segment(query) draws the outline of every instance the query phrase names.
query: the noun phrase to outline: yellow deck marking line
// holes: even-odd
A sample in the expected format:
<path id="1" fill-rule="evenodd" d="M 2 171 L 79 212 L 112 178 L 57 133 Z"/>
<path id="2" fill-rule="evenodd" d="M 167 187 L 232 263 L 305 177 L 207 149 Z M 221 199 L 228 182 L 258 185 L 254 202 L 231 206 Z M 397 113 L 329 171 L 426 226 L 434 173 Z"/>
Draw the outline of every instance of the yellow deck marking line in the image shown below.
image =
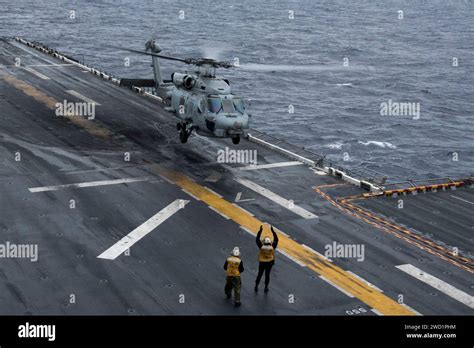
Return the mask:
<path id="1" fill-rule="evenodd" d="M 27 83 L 4 71 L 0 70 L 0 77 L 5 81 L 28 96 L 32 97 L 32 98 L 48 107 L 50 109 L 55 110 L 58 101 L 44 93 Z M 88 120 L 81 116 L 77 116 L 71 115 L 69 116 L 60 116 L 66 118 L 76 125 L 83 128 L 88 132 L 93 135 L 105 138 L 111 135 L 111 132 L 104 128 L 99 126 L 98 124 L 93 121 Z"/>
<path id="2" fill-rule="evenodd" d="M 300 244 L 292 240 L 284 235 L 280 235 L 279 244 L 279 248 L 285 253 L 299 262 L 330 281 L 342 289 L 381 313 L 385 315 L 415 315 L 415 313 L 365 283 L 349 273 L 327 261 L 319 255 L 315 254 Z M 235 207 L 234 205 L 198 184 L 183 174 L 166 169 L 157 165 L 152 168 L 175 184 L 198 198 L 205 203 L 228 217 L 242 227 L 249 231 L 254 235 L 261 225 L 265 225 L 263 235 L 267 235 L 271 236 L 268 226 L 256 218 L 244 211 Z"/>
<path id="3" fill-rule="evenodd" d="M 416 313 L 374 289 L 342 269 L 333 265 L 296 242 L 281 234 L 279 248 L 289 255 L 320 275 L 324 277 L 376 310 L 385 315 L 416 315 Z M 265 225 L 263 235 L 272 236 L 267 225 L 234 205 L 201 186 L 185 175 L 162 168 L 157 165 L 152 167 L 162 176 L 227 216 L 254 235 L 261 225 Z M 50 108 L 55 110 L 56 100 L 15 77 L 0 70 L 0 77 L 19 90 Z M 71 117 L 71 121 L 95 136 L 106 137 L 110 136 L 111 132 L 97 124 L 78 117 Z"/>

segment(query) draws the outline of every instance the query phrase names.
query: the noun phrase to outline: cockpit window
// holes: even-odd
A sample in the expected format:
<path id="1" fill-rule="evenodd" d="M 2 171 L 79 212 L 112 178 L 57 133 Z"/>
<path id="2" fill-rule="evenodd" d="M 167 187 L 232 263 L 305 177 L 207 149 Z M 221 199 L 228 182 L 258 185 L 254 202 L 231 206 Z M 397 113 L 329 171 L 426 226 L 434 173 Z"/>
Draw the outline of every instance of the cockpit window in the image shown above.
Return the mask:
<path id="1" fill-rule="evenodd" d="M 241 113 L 239 114 L 244 114 L 245 110 L 245 106 L 244 101 L 243 99 L 233 99 L 234 106 L 237 112 Z"/>
<path id="2" fill-rule="evenodd" d="M 220 98 L 208 98 L 208 101 L 209 111 L 213 113 L 217 113 L 221 111 L 222 109 L 222 103 Z"/>
<path id="3" fill-rule="evenodd" d="M 233 101 L 232 99 L 224 99 L 223 102 L 223 111 L 226 113 L 234 113 L 235 111 Z"/>

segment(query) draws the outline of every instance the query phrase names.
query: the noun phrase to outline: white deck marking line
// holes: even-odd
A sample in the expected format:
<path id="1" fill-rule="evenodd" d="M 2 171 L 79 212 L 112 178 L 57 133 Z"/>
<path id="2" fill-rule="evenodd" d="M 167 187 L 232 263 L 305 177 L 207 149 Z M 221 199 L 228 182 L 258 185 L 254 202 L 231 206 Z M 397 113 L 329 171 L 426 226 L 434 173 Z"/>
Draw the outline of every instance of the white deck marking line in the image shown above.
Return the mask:
<path id="1" fill-rule="evenodd" d="M 474 297 L 465 292 L 460 290 L 453 286 L 421 270 L 410 264 L 409 264 L 395 266 L 397 268 L 406 273 L 433 287 L 439 291 L 460 302 L 466 305 L 471 308 L 474 308 Z"/>
<path id="2" fill-rule="evenodd" d="M 318 218 L 318 216 L 312 213 L 284 198 L 261 186 L 251 181 L 245 179 L 239 178 L 234 178 L 234 180 L 243 185 L 265 197 L 280 205 L 298 215 L 306 219 Z"/>
<path id="3" fill-rule="evenodd" d="M 170 184 L 175 185 L 174 182 L 173 182 L 166 177 L 160 174 L 157 175 L 159 176 L 163 179 Z"/>
<path id="4" fill-rule="evenodd" d="M 210 188 L 205 186 L 203 186 L 203 187 L 220 198 L 222 198 L 224 197 Z"/>
<path id="5" fill-rule="evenodd" d="M 178 199 L 173 202 L 136 228 L 126 236 L 102 253 L 97 258 L 113 260 L 115 259 L 148 234 L 181 209 L 190 201 L 181 199 Z"/>
<path id="6" fill-rule="evenodd" d="M 303 247 L 312 252 L 316 254 L 324 259 L 329 262 L 333 262 L 332 260 L 328 258 L 324 255 L 316 251 L 308 246 L 304 244 L 301 244 Z"/>
<path id="7" fill-rule="evenodd" d="M 294 262 L 300 266 L 302 267 L 306 267 L 306 265 L 305 264 L 301 262 L 289 255 L 285 252 L 282 250 L 277 248 L 276 251 L 287 257 L 290 260 Z"/>
<path id="8" fill-rule="evenodd" d="M 299 161 L 291 161 L 287 162 L 282 162 L 266 164 L 258 165 L 250 165 L 242 167 L 238 167 L 237 169 L 242 171 L 251 170 L 256 170 L 273 168 L 282 167 L 293 166 L 298 165 L 302 165 L 303 163 Z"/>
<path id="9" fill-rule="evenodd" d="M 346 295 L 351 298 L 354 298 L 354 296 L 338 286 L 323 276 L 319 276 L 319 278 L 326 282 L 340 291 Z"/>
<path id="10" fill-rule="evenodd" d="M 48 80 L 51 79 L 47 76 L 27 66 L 24 66 L 23 69 L 31 73 L 44 80 Z"/>
<path id="11" fill-rule="evenodd" d="M 202 201 L 200 199 L 188 191 L 184 189 L 181 189 L 182 191 L 193 198 L 198 201 Z"/>
<path id="12" fill-rule="evenodd" d="M 234 200 L 236 202 L 244 202 L 256 200 L 254 198 L 248 199 L 241 199 L 242 195 L 242 192 L 238 192 Z"/>
<path id="13" fill-rule="evenodd" d="M 421 313 L 415 310 L 411 307 L 404 303 L 401 304 L 401 305 L 412 311 L 417 315 L 420 316 L 424 316 Z"/>
<path id="14" fill-rule="evenodd" d="M 255 238 L 255 236 L 253 232 L 252 232 L 248 229 L 242 226 L 239 226 L 240 228 L 251 235 Z"/>
<path id="15" fill-rule="evenodd" d="M 83 95 L 76 91 L 72 90 L 66 90 L 67 93 L 80 99 L 81 99 L 86 102 L 97 105 L 97 106 L 101 105 L 101 104 Z"/>
<path id="16" fill-rule="evenodd" d="M 108 180 L 88 182 L 67 184 L 62 185 L 52 186 L 37 187 L 29 188 L 29 191 L 33 193 L 50 191 L 54 191 L 62 189 L 71 188 L 79 188 L 101 186 L 112 185 L 147 181 L 153 179 L 153 177 L 141 177 L 137 178 L 119 179 L 112 180 Z"/>
<path id="17" fill-rule="evenodd" d="M 381 292 L 383 292 L 384 291 L 374 285 L 363 278 L 352 272 L 348 270 L 345 271 L 348 273 L 349 273 L 360 280 L 364 282 L 370 287 L 375 289 Z"/>
<path id="18" fill-rule="evenodd" d="M 449 195 L 452 197 L 464 202 L 468 203 L 472 205 L 474 205 L 474 202 L 471 202 L 462 198 L 458 197 L 459 196 Z"/>
<path id="19" fill-rule="evenodd" d="M 378 311 L 374 309 L 371 309 L 372 312 L 379 316 L 383 316 L 383 314 Z"/>
<path id="20" fill-rule="evenodd" d="M 28 64 L 27 67 L 56 67 L 69 66 L 73 66 L 73 64 L 69 63 L 65 63 L 61 64 Z"/>
<path id="21" fill-rule="evenodd" d="M 221 216 L 226 219 L 229 220 L 230 218 L 226 215 L 222 213 L 218 210 L 211 206 L 208 206 L 209 209 L 213 210 L 213 211 Z"/>
<path id="22" fill-rule="evenodd" d="M 240 206 L 235 203 L 233 203 L 231 204 L 238 208 L 242 210 L 251 216 L 255 216 L 254 214 Z"/>

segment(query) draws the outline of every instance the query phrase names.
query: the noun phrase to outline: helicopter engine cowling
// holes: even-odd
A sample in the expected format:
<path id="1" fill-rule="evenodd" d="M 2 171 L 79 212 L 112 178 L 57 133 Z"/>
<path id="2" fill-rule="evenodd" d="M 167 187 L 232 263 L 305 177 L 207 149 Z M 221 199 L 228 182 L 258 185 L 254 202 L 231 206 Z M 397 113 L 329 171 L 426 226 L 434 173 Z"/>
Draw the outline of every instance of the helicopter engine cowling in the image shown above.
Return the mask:
<path id="1" fill-rule="evenodd" d="M 175 85 L 179 87 L 183 87 L 186 89 L 192 89 L 194 86 L 196 82 L 194 78 L 190 75 L 178 73 L 173 73 L 172 76 L 172 80 Z"/>

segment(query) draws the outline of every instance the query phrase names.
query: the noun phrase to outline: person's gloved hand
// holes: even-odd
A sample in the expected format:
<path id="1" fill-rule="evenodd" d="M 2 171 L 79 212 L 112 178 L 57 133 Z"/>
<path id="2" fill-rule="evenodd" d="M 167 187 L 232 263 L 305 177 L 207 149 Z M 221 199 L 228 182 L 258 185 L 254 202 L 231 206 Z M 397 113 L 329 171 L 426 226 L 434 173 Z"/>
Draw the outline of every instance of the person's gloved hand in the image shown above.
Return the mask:
<path id="1" fill-rule="evenodd" d="M 259 229 L 259 231 L 260 233 L 263 229 L 263 225 L 261 225 Z"/>
<path id="2" fill-rule="evenodd" d="M 271 231 L 274 232 L 275 232 L 273 228 L 273 226 L 271 226 Z"/>

